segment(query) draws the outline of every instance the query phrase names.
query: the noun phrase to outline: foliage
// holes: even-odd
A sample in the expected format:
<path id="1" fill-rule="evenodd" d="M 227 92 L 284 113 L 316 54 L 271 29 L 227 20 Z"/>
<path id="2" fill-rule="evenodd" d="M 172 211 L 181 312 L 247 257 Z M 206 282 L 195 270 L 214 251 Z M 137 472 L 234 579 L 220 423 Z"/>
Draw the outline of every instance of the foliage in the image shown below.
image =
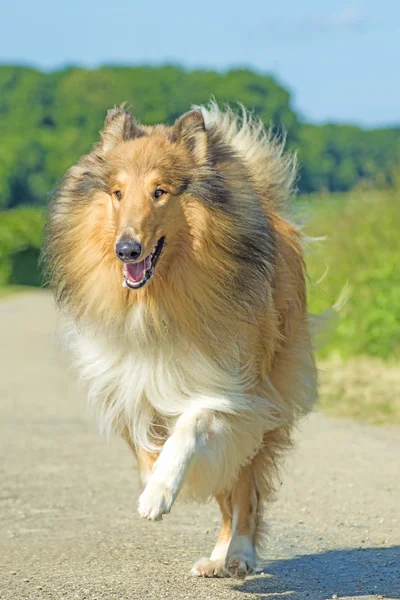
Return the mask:
<path id="1" fill-rule="evenodd" d="M 206 103 L 213 94 L 220 103 L 236 100 L 251 108 L 267 123 L 272 122 L 278 127 L 288 127 L 290 141 L 295 142 L 299 125 L 296 116 L 291 108 L 289 94 L 270 77 L 256 74 L 246 70 L 235 70 L 225 73 L 206 71 L 187 72 L 179 67 L 105 67 L 95 70 L 72 68 L 45 75 L 37 71 L 20 67 L 0 67 L 0 135 L 3 142 L 0 151 L 0 208 L 12 208 L 22 204 L 44 205 L 55 183 L 73 162 L 86 152 L 97 138 L 108 108 L 127 101 L 137 118 L 147 124 L 162 122 L 171 123 L 194 103 Z"/>
<path id="2" fill-rule="evenodd" d="M 305 125 L 301 128 L 299 141 L 301 169 L 300 173 L 302 190 L 310 192 L 319 190 L 332 191 L 348 191 L 356 185 L 380 187 L 389 187 L 393 186 L 400 155 L 400 128 L 384 130 L 364 130 L 356 126 L 342 125 Z"/>
<path id="3" fill-rule="evenodd" d="M 224 73 L 201 70 L 188 71 L 175 66 L 151 67 L 119 67 L 109 66 L 91 70 L 74 67 L 46 74 L 31 68 L 0 65 L 0 208 L 12 208 L 22 205 L 46 205 L 51 189 L 66 170 L 96 139 L 107 109 L 126 101 L 138 119 L 148 124 L 159 122 L 171 123 L 193 104 L 206 103 L 213 95 L 219 103 L 242 103 L 260 117 L 267 126 L 272 123 L 276 129 L 286 128 L 289 148 L 298 150 L 302 167 L 299 185 L 302 192 L 347 190 L 358 184 L 386 186 L 390 184 L 399 161 L 400 145 L 400 129 L 368 131 L 348 126 L 319 126 L 302 124 L 292 107 L 290 94 L 272 77 L 241 68 Z"/>
<path id="4" fill-rule="evenodd" d="M 0 286 L 10 283 L 32 285 L 40 285 L 41 280 L 37 262 L 40 250 L 44 221 L 44 217 L 41 210 L 28 207 L 0 212 Z"/>

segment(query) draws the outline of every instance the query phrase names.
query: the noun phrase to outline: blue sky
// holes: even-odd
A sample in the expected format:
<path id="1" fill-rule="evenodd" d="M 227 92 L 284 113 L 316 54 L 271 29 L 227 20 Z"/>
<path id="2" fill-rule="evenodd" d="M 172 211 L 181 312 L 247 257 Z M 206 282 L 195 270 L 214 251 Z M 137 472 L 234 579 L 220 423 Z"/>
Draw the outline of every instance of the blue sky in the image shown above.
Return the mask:
<path id="1" fill-rule="evenodd" d="M 70 0 L 66 2 L 17 0 L 4 3 L 1 9 L 0 40 L 0 62 L 29 64 L 45 69 L 57 68 L 67 64 L 94 66 L 105 63 L 150 64 L 176 63 L 188 67 L 207 67 L 223 70 L 233 66 L 245 66 L 273 74 L 293 93 L 294 105 L 307 120 L 353 122 L 369 126 L 400 124 L 400 0 L 249 0 L 245 1 L 207 0 L 197 3 L 180 0 L 129 0 Z"/>

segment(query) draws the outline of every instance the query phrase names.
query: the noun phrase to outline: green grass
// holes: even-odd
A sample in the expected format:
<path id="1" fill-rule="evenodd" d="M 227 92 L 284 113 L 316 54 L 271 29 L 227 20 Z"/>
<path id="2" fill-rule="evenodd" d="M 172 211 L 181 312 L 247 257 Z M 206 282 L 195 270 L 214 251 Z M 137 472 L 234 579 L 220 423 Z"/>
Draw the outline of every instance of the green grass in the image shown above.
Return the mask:
<path id="1" fill-rule="evenodd" d="M 333 306 L 338 299 L 343 289 L 347 284 L 347 299 L 341 310 L 337 325 L 328 342 L 319 352 L 320 357 L 338 356 L 345 358 L 367 355 L 385 360 L 400 360 L 400 191 L 381 192 L 356 192 L 344 195 L 332 195 L 300 199 L 304 209 L 311 216 L 304 230 L 308 236 L 325 236 L 326 240 L 308 244 L 307 265 L 312 282 L 309 286 L 309 304 L 312 312 L 319 313 Z"/>

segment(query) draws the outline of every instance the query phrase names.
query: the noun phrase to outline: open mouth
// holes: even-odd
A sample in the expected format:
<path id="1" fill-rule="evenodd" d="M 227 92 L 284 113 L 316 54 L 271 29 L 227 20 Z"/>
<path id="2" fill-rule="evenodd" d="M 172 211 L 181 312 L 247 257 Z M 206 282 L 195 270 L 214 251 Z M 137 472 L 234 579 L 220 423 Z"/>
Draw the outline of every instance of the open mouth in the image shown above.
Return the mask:
<path id="1" fill-rule="evenodd" d="M 145 285 L 152 277 L 154 272 L 155 267 L 159 259 L 163 249 L 165 241 L 165 237 L 159 238 L 159 240 L 151 253 L 145 258 L 142 261 L 134 263 L 124 263 L 124 271 L 123 287 L 128 287 L 132 289 L 138 289 Z"/>

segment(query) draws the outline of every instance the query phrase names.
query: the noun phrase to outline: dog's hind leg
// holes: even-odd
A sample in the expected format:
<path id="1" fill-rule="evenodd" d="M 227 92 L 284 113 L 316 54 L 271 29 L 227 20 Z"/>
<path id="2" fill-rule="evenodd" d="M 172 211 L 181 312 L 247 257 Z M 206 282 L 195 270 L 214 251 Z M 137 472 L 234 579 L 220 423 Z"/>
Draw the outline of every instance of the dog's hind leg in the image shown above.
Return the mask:
<path id="1" fill-rule="evenodd" d="M 197 576 L 206 577 L 224 577 L 228 575 L 225 566 L 225 562 L 228 549 L 232 535 L 232 516 L 231 493 L 227 494 L 220 494 L 216 496 L 222 515 L 222 522 L 218 538 L 215 546 L 210 558 L 204 557 L 198 560 L 194 565 L 192 569 L 192 574 Z"/>
<path id="2" fill-rule="evenodd" d="M 160 453 L 152 453 L 147 451 L 142 448 L 136 448 L 131 436 L 128 428 L 126 427 L 122 430 L 121 434 L 123 438 L 127 443 L 130 449 L 131 449 L 137 460 L 138 467 L 141 481 L 143 485 L 146 485 L 150 476 L 153 467 Z"/>
<path id="3" fill-rule="evenodd" d="M 246 576 L 254 571 L 256 564 L 256 556 L 254 544 L 254 539 L 257 527 L 258 509 L 258 496 L 254 479 L 252 463 L 241 469 L 239 476 L 233 488 L 231 497 L 232 515 L 232 537 L 227 552 L 225 566 L 230 576 L 235 578 L 244 579 Z"/>
<path id="4" fill-rule="evenodd" d="M 217 496 L 222 515 L 222 524 L 216 545 L 209 559 L 203 558 L 196 562 L 192 570 L 193 575 L 207 577 L 221 577 L 228 576 L 242 579 L 254 571 L 256 561 L 254 545 L 254 538 L 257 525 L 258 503 L 258 497 L 254 481 L 252 466 L 251 464 L 241 469 L 239 476 L 230 493 Z"/>

